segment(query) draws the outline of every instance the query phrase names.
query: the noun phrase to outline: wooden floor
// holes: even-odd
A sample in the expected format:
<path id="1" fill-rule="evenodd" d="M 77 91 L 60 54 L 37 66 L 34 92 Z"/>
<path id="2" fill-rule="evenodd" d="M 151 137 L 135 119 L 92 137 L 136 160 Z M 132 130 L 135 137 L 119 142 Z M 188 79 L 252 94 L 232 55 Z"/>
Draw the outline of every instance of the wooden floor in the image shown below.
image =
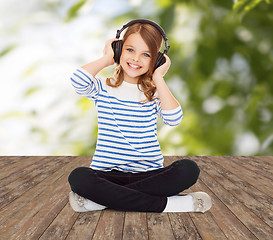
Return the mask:
<path id="1" fill-rule="evenodd" d="M 70 190 L 67 180 L 69 173 L 78 166 L 90 166 L 91 157 L 16 157 L 0 157 L 1 198 L 0 203 L 0 240 L 6 240 L 19 239 L 17 240 L 40 239 L 47 240 L 51 239 L 58 240 L 65 239 L 70 240 L 99 239 L 122 239 L 126 240 L 157 239 L 167 240 L 178 239 L 204 239 L 213 240 L 236 239 L 234 240 L 257 239 L 265 240 L 273 239 L 273 190 L 272 186 L 273 166 L 273 157 L 200 157 L 165 157 L 165 167 L 176 160 L 184 158 L 195 160 L 201 169 L 200 177 L 196 184 L 185 192 L 200 191 L 206 192 L 212 197 L 213 205 L 211 209 L 205 213 L 152 213 L 122 212 L 108 209 L 103 211 L 97 211 L 85 213 L 77 213 L 72 210 L 68 201 L 68 194 Z"/>

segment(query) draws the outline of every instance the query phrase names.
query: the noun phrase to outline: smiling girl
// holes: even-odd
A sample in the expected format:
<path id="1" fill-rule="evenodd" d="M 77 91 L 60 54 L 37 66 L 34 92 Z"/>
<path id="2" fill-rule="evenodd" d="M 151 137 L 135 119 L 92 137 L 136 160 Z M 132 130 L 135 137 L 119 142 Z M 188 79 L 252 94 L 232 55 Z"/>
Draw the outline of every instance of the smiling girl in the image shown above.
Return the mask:
<path id="1" fill-rule="evenodd" d="M 163 78 L 171 64 L 169 57 L 164 53 L 165 60 L 158 65 L 158 57 L 163 55 L 159 53 L 162 43 L 163 29 L 151 20 L 138 19 L 132 21 L 125 25 L 127 29 L 122 40 L 111 39 L 106 42 L 102 57 L 79 68 L 72 74 L 71 81 L 77 93 L 95 102 L 98 115 L 98 135 L 96 149 L 90 167 L 78 167 L 71 172 L 68 179 L 72 190 L 69 195 L 70 204 L 74 211 L 82 212 L 109 208 L 122 211 L 155 212 L 204 212 L 211 208 L 211 198 L 205 193 L 199 192 L 182 195 L 176 195 L 192 186 L 197 181 L 200 171 L 196 163 L 188 159 L 181 159 L 166 167 L 163 166 L 163 158 L 157 136 L 157 119 L 159 115 L 168 126 L 176 126 L 180 123 L 183 117 L 181 106 L 170 91 Z M 117 64 L 113 76 L 105 79 L 97 75 L 102 69 L 115 63 Z M 120 57 L 117 50 L 118 44 L 122 44 Z"/>

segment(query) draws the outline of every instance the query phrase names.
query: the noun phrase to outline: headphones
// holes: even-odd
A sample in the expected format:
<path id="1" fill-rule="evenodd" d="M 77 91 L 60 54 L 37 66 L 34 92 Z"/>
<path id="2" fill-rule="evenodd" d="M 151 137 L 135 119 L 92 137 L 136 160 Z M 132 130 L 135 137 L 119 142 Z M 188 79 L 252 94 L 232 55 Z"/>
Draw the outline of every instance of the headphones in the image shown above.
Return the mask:
<path id="1" fill-rule="evenodd" d="M 170 47 L 167 42 L 168 38 L 167 38 L 163 29 L 156 23 L 150 20 L 146 19 L 137 19 L 133 20 L 124 25 L 123 26 L 120 30 L 117 30 L 116 38 L 118 39 L 119 38 L 122 31 L 126 28 L 136 23 L 150 24 L 151 25 L 155 27 L 161 34 L 165 42 L 165 49 L 163 53 L 159 52 L 156 61 L 155 66 L 153 71 L 160 66 L 166 62 L 166 60 L 163 54 L 167 54 L 167 51 L 168 53 Z M 120 62 L 120 57 L 122 52 L 123 42 L 122 40 L 117 40 L 119 41 L 115 41 L 112 43 L 112 47 L 114 52 L 114 59 L 115 63 L 119 64 Z"/>

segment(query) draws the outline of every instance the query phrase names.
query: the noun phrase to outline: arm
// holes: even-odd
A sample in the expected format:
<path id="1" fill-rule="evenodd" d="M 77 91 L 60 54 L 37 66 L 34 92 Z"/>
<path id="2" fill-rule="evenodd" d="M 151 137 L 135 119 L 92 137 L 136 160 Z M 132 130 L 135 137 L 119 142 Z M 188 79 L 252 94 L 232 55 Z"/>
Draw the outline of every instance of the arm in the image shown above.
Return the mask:
<path id="1" fill-rule="evenodd" d="M 71 77 L 71 81 L 72 85 L 77 93 L 91 100 L 96 100 L 99 94 L 101 84 L 100 79 L 95 77 L 99 71 L 108 66 L 113 64 L 114 62 L 113 58 L 114 54 L 113 49 L 112 51 L 111 43 L 116 39 L 111 39 L 106 42 L 104 50 L 104 54 L 103 57 L 84 65 L 80 68 L 79 68 L 75 71 L 74 72 Z"/>
<path id="2" fill-rule="evenodd" d="M 77 93 L 92 100 L 96 100 L 99 94 L 101 83 L 100 84 L 100 79 L 95 77 L 99 71 L 108 66 L 112 64 L 113 64 L 113 56 L 114 54 L 112 49 L 111 48 L 111 42 L 115 39 L 111 39 L 106 42 L 104 50 L 104 55 L 100 58 L 85 65 L 84 65 L 80 68 L 76 69 L 70 77 L 72 85 Z"/>
<path id="3" fill-rule="evenodd" d="M 104 56 L 96 60 L 82 66 L 80 67 L 82 68 L 89 72 L 91 75 L 95 77 L 97 74 L 99 72 L 104 68 L 110 65 L 111 64 L 107 64 L 107 58 Z"/>
<path id="4" fill-rule="evenodd" d="M 160 99 L 161 105 L 161 109 L 164 110 L 171 110 L 177 108 L 179 105 L 178 101 L 175 98 L 172 94 L 164 80 L 163 77 L 159 77 L 153 80 L 156 82 L 156 86 L 158 94 Z"/>
<path id="5" fill-rule="evenodd" d="M 155 83 L 159 97 L 159 102 L 158 111 L 164 122 L 166 124 L 170 126 L 175 126 L 179 124 L 182 120 L 183 116 L 183 112 L 180 105 L 176 99 L 175 99 L 164 80 L 163 77 L 165 75 L 169 68 L 171 63 L 170 59 L 165 54 L 166 60 L 166 61 L 163 65 L 156 69 L 152 77 Z"/>
<path id="6" fill-rule="evenodd" d="M 96 60 L 86 64 L 82 66 L 82 68 L 89 72 L 94 78 L 97 74 L 99 72 L 104 68 L 114 64 L 114 58 L 113 60 L 114 54 L 111 44 L 114 41 L 118 39 L 111 39 L 106 42 L 105 47 L 103 52 L 104 54 L 102 57 Z"/>
<path id="7" fill-rule="evenodd" d="M 166 59 L 166 61 L 163 65 L 156 69 L 154 73 L 153 74 L 152 78 L 156 86 L 157 91 L 160 99 L 161 105 L 161 109 L 164 110 L 171 110 L 176 108 L 179 107 L 179 103 L 178 102 L 174 97 L 168 87 L 163 78 L 164 74 L 165 75 L 169 68 L 171 64 L 171 62 L 168 56 L 166 55 L 164 55 Z"/>

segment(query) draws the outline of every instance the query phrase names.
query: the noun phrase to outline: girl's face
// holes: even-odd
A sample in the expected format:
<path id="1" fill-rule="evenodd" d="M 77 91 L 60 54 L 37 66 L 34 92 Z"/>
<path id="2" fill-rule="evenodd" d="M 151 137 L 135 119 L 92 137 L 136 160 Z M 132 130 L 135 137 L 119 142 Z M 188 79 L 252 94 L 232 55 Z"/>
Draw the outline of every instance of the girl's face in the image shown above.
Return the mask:
<path id="1" fill-rule="evenodd" d="M 140 76 L 146 73 L 149 69 L 151 61 L 151 52 L 139 33 L 134 33 L 129 36 L 123 44 L 122 53 L 120 59 L 120 64 L 124 72 L 124 80 L 127 82 L 134 83 L 136 84 L 138 80 L 139 76 Z"/>

